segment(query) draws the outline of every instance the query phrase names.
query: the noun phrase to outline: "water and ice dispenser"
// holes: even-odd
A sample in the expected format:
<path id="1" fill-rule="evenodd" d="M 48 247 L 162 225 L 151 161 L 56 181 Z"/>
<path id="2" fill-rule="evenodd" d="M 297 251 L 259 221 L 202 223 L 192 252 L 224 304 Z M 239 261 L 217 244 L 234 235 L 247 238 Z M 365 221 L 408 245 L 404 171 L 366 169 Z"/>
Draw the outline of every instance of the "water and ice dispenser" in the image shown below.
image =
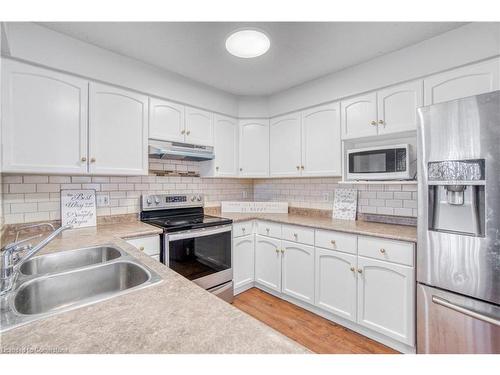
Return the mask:
<path id="1" fill-rule="evenodd" d="M 484 237 L 485 231 L 485 166 L 484 159 L 428 162 L 428 193 L 429 205 L 428 216 L 429 230 L 459 234 L 463 235 Z"/>

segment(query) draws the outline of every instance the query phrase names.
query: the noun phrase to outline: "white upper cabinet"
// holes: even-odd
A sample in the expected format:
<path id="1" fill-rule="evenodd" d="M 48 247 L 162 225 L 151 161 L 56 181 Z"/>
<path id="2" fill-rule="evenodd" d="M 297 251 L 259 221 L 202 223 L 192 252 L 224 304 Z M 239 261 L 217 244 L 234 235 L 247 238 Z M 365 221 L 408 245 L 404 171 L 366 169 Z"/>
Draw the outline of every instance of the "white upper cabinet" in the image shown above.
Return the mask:
<path id="1" fill-rule="evenodd" d="M 314 253 L 314 247 L 297 243 L 286 241 L 282 241 L 282 292 L 290 296 L 312 304 L 314 303 L 314 268 L 315 264 Z"/>
<path id="2" fill-rule="evenodd" d="M 270 125 L 270 176 L 274 177 L 291 176 L 296 176 L 300 175 L 302 166 L 301 163 L 301 120 L 300 113 L 291 113 L 293 114 L 278 117 L 271 120 Z"/>
<path id="3" fill-rule="evenodd" d="M 362 257 L 358 257 L 358 323 L 366 327 L 412 346 L 414 345 L 415 316 L 415 285 L 414 268 Z"/>
<path id="4" fill-rule="evenodd" d="M 185 107 L 185 141 L 188 143 L 203 145 L 213 145 L 213 114 L 210 112 L 190 107 Z"/>
<path id="5" fill-rule="evenodd" d="M 301 176 L 341 176 L 341 152 L 340 119 L 340 103 L 333 103 L 310 109 L 301 113 L 302 119 L 302 151 Z"/>
<path id="6" fill-rule="evenodd" d="M 87 172 L 87 101 L 88 82 L 82 79 L 2 58 L 2 102 L 3 172 L 48 173 L 70 173 L 81 174 Z"/>
<path id="7" fill-rule="evenodd" d="M 147 124 L 148 112 L 148 98 L 143 95 L 110 86 L 90 82 L 89 91 L 89 172 L 97 174 L 146 175 L 148 170 L 148 155 L 147 151 L 148 128 Z"/>
<path id="8" fill-rule="evenodd" d="M 257 120 L 240 120 L 239 125 L 240 130 L 239 155 L 239 176 L 244 177 L 269 177 L 269 120 L 255 119 Z"/>
<path id="9" fill-rule="evenodd" d="M 424 80 L 425 100 L 425 105 L 429 105 L 494 91 L 500 89 L 500 58 L 493 59 L 430 76 Z"/>
<path id="10" fill-rule="evenodd" d="M 280 292 L 281 290 L 281 242 L 280 240 L 258 235 L 256 235 L 255 240 L 255 282 L 259 283 L 273 290 Z"/>
<path id="11" fill-rule="evenodd" d="M 366 136 L 372 136 L 377 135 L 377 113 L 376 92 L 371 93 L 355 97 L 341 101 L 342 136 L 344 139 L 361 137 Z"/>
<path id="12" fill-rule="evenodd" d="M 377 92 L 378 118 L 378 135 L 404 131 L 409 130 L 415 130 L 417 122 L 417 108 L 423 105 L 423 82 L 420 80 L 402 84 L 384 89 Z"/>
<path id="13" fill-rule="evenodd" d="M 220 115 L 214 115 L 214 140 L 215 160 L 210 162 L 214 167 L 214 175 L 222 177 L 234 177 L 238 175 L 238 145 L 239 131 L 238 122 L 236 119 Z"/>
<path id="14" fill-rule="evenodd" d="M 315 260 L 315 304 L 319 307 L 344 318 L 356 322 L 357 294 L 357 272 L 356 267 L 357 263 L 357 259 L 356 255 L 348 254 L 338 251 L 324 249 L 316 247 Z"/>
<path id="15" fill-rule="evenodd" d="M 184 106 L 182 105 L 155 98 L 149 98 L 149 138 L 159 140 L 184 142 L 185 135 Z"/>

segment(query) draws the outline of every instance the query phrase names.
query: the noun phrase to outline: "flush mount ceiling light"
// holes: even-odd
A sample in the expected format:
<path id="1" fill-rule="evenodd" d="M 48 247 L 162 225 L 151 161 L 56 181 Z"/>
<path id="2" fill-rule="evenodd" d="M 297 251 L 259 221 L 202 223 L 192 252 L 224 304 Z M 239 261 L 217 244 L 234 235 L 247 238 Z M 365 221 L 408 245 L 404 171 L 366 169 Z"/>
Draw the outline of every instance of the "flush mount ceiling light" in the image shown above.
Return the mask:
<path id="1" fill-rule="evenodd" d="M 270 39 L 263 32 L 253 29 L 243 29 L 245 30 L 240 30 L 233 33 L 227 37 L 225 45 L 228 52 L 237 57 L 244 58 L 252 58 L 260 56 L 266 53 L 270 47 Z"/>

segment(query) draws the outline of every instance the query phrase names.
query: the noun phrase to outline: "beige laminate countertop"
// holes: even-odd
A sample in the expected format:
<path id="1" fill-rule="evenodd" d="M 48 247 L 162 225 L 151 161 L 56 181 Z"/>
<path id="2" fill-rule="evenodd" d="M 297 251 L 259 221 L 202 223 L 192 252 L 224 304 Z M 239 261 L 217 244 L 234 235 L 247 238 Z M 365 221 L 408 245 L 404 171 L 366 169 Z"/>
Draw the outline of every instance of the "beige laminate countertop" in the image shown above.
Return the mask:
<path id="1" fill-rule="evenodd" d="M 310 352 L 298 344 L 197 286 L 160 263 L 152 259 L 127 243 L 123 238 L 157 234 L 161 232 L 158 228 L 139 222 L 102 225 L 94 228 L 85 228 L 65 231 L 39 254 L 101 244 L 114 244 L 159 274 L 164 279 L 161 283 L 98 303 L 66 312 L 22 326 L 0 334 L 0 353 L 38 352 L 87 353 L 299 353 Z"/>
<path id="2" fill-rule="evenodd" d="M 365 235 L 404 241 L 417 242 L 417 231 L 416 227 L 410 226 L 378 223 L 363 221 L 354 221 L 334 219 L 328 217 L 300 215 L 296 214 L 271 214 L 249 213 L 223 213 L 219 216 L 232 219 L 235 223 L 254 219 L 265 220 L 285 224 L 297 225 L 321 229 L 345 232 L 354 234 Z"/>

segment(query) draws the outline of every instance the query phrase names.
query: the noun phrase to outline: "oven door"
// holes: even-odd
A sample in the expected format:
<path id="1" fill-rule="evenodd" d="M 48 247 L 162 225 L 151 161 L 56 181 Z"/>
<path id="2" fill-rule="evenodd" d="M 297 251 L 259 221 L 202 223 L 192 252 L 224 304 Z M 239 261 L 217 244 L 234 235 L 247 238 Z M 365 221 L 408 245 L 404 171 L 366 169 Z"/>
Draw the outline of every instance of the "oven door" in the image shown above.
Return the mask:
<path id="1" fill-rule="evenodd" d="M 163 258 L 166 265 L 173 270 L 204 288 L 207 289 L 226 283 L 232 280 L 232 242 L 231 225 L 218 226 L 196 229 L 180 232 L 170 234 L 166 233 L 164 237 L 164 250 Z"/>

